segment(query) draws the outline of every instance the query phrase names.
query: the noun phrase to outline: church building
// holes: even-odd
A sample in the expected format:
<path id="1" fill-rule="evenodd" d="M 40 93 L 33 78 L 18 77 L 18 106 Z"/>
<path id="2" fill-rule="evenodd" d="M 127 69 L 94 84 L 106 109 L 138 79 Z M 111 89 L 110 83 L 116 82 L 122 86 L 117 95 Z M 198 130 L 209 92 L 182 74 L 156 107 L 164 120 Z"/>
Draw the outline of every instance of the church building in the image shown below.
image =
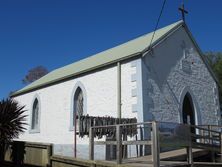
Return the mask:
<path id="1" fill-rule="evenodd" d="M 20 137 L 20 140 L 34 142 L 54 143 L 54 154 L 69 156 L 73 156 L 74 144 L 74 116 L 77 111 L 80 115 L 101 116 L 111 116 L 117 118 L 136 118 L 137 122 L 156 121 L 183 123 L 198 125 L 216 125 L 220 124 L 220 111 L 217 80 L 187 26 L 183 21 L 179 21 L 157 30 L 152 41 L 153 32 L 144 35 L 115 47 L 89 57 L 74 63 L 55 70 L 18 91 L 10 96 L 21 104 L 26 106 L 26 112 L 28 124 L 27 129 Z M 77 137 L 77 157 L 88 157 L 88 136 L 82 138 Z"/>

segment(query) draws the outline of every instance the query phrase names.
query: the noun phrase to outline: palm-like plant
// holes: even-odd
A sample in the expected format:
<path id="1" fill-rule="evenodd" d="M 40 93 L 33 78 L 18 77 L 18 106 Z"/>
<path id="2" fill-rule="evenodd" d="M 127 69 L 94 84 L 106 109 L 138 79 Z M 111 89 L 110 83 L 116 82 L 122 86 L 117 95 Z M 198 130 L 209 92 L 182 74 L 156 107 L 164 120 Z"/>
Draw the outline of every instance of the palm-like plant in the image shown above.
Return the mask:
<path id="1" fill-rule="evenodd" d="M 24 109 L 25 106 L 21 106 L 15 101 L 11 99 L 8 99 L 0 101 L 0 164 L 2 164 L 4 160 L 4 156 L 9 144 L 14 138 L 18 138 L 19 134 L 23 132 L 24 132 L 25 128 L 24 125 L 26 125 L 25 120 L 26 115 L 24 115 L 25 110 Z"/>

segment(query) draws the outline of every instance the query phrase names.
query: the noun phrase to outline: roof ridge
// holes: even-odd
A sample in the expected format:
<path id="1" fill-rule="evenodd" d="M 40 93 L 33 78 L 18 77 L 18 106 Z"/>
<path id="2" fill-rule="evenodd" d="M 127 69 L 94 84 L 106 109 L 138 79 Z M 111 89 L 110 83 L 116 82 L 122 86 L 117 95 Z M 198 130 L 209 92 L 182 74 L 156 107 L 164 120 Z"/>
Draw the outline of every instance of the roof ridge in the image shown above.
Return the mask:
<path id="1" fill-rule="evenodd" d="M 155 32 L 153 30 L 152 32 L 146 33 L 145 33 L 142 35 L 138 35 L 138 36 L 127 41 L 123 43 L 119 44 L 115 46 L 99 52 L 91 55 L 82 59 L 76 61 L 72 63 L 66 65 L 62 67 L 57 68 L 50 72 L 56 71 L 54 70 L 59 70 L 70 65 L 75 65 L 73 64 L 78 63 L 82 61 L 87 60 L 93 57 L 108 51 L 116 48 L 126 44 L 130 42 L 132 42 L 139 39 L 139 38 L 143 38 Z M 156 32 L 160 30 L 165 28 L 174 24 L 183 23 L 183 22 L 184 21 L 180 20 L 176 22 L 164 27 L 157 29 Z M 151 43 L 151 44 L 152 45 L 154 42 Z"/>
<path id="2" fill-rule="evenodd" d="M 52 84 L 57 82 L 74 76 L 82 72 L 83 73 L 87 71 L 101 67 L 103 65 L 110 64 L 121 59 L 128 59 L 130 55 L 131 55 L 142 52 L 145 49 L 151 45 L 156 42 L 162 37 L 176 27 L 177 27 L 185 22 L 180 20 L 164 27 L 160 28 L 156 30 L 156 34 L 151 44 L 149 44 L 149 40 L 151 40 L 151 36 L 153 32 L 153 31 L 137 37 L 130 40 L 126 42 L 116 46 L 100 52 L 80 60 L 56 69 L 52 71 L 46 75 L 37 80 L 18 91 L 17 91 L 10 96 L 15 96 L 34 90 L 47 85 Z"/>

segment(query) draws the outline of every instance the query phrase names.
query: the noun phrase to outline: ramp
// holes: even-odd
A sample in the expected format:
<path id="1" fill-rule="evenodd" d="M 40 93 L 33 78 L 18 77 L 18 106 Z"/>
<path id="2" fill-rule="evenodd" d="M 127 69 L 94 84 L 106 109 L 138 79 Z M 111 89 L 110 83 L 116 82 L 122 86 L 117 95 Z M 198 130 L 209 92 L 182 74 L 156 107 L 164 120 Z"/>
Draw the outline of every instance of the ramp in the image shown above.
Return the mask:
<path id="1" fill-rule="evenodd" d="M 136 166 L 134 167 L 151 166 L 155 167 L 164 166 L 182 166 L 193 165 L 198 166 L 208 165 L 214 166 L 215 163 L 207 162 L 193 162 L 194 158 L 203 156 L 210 152 L 211 152 L 212 158 L 215 153 L 221 153 L 222 134 L 221 131 L 222 127 L 213 125 L 202 126 L 198 125 L 198 126 L 184 124 L 164 122 L 149 122 L 126 124 L 122 124 L 107 126 L 91 127 L 89 133 L 89 142 L 90 140 L 89 154 L 90 160 L 94 160 L 94 145 L 116 145 L 116 158 L 115 162 L 103 161 L 108 164 L 116 164 L 120 166 Z M 95 132 L 110 129 L 108 128 L 112 128 L 116 132 L 114 141 L 94 141 Z M 137 157 L 139 154 L 139 157 L 124 158 L 124 152 L 123 148 L 126 148 L 130 145 L 136 145 L 137 150 Z M 137 133 L 141 135 L 146 136 L 146 139 L 142 138 L 139 141 L 138 138 L 128 138 L 124 136 L 128 131 L 138 129 L 143 129 L 142 133 Z M 145 154 L 145 148 L 149 148 L 147 147 L 151 148 L 151 155 L 143 156 Z M 175 151 L 160 152 L 160 148 L 164 148 L 173 150 Z M 141 149 L 138 151 L 137 145 L 141 148 L 141 145 L 144 152 L 141 155 Z"/>

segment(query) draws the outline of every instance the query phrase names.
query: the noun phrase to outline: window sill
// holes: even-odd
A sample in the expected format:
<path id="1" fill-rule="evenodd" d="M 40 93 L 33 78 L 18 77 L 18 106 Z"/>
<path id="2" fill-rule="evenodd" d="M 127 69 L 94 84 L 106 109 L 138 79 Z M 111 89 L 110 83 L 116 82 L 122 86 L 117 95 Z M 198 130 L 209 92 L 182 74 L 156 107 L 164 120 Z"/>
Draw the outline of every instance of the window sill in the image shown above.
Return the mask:
<path id="1" fill-rule="evenodd" d="M 40 133 L 40 129 L 30 129 L 29 132 L 30 134 L 39 133 Z"/>

